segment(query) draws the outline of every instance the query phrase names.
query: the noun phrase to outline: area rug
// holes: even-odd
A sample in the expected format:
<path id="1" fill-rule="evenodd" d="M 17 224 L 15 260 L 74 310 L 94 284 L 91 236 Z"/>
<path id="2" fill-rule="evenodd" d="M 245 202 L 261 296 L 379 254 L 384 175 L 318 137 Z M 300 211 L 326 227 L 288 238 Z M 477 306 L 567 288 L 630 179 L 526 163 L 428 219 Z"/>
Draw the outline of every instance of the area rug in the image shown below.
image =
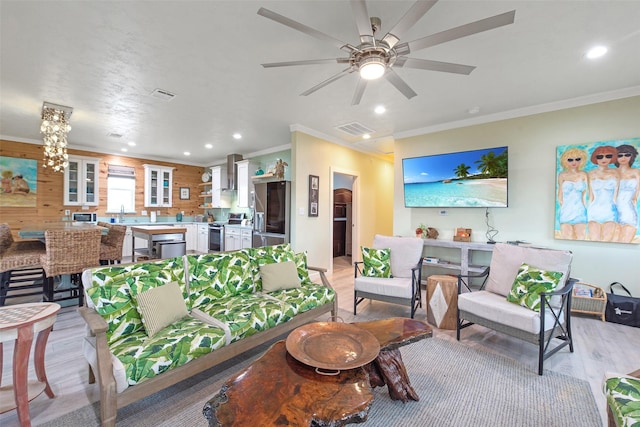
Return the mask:
<path id="1" fill-rule="evenodd" d="M 588 382 L 546 370 L 543 376 L 538 376 L 535 370 L 516 361 L 472 348 L 465 344 L 434 337 L 400 348 L 412 384 L 420 397 L 420 401 L 404 403 L 390 400 L 386 387 L 378 388 L 365 425 L 378 427 L 401 426 L 534 426 L 573 425 L 586 427 L 603 425 Z M 205 402 L 218 392 L 224 380 L 259 356 L 259 350 L 244 355 L 243 360 L 230 362 L 224 365 L 225 370 L 210 370 L 154 395 L 119 410 L 117 426 L 208 426 L 201 410 Z M 94 403 L 43 425 L 50 427 L 85 426 L 99 426 L 99 406 Z"/>

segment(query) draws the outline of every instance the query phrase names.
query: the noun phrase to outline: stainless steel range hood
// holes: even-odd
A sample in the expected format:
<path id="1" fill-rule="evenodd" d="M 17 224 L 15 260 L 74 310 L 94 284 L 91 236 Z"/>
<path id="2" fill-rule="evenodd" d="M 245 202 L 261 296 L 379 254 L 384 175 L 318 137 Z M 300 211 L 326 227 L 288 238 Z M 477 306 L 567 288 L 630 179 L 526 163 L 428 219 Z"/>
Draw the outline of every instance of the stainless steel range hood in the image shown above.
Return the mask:
<path id="1" fill-rule="evenodd" d="M 242 155 L 238 154 L 231 154 L 227 156 L 227 178 L 226 187 L 223 183 L 223 190 L 232 191 L 237 190 L 237 167 L 236 162 L 243 160 Z"/>

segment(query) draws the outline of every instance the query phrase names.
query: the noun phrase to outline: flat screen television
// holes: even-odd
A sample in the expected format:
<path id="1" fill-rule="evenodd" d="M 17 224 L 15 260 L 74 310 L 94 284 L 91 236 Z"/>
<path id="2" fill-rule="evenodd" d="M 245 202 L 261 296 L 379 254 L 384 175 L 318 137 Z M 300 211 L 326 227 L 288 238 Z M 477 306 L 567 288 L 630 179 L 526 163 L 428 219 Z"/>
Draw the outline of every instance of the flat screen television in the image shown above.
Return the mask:
<path id="1" fill-rule="evenodd" d="M 508 146 L 483 149 L 402 159 L 403 171 L 404 197 L 405 207 L 484 207 L 508 207 Z"/>

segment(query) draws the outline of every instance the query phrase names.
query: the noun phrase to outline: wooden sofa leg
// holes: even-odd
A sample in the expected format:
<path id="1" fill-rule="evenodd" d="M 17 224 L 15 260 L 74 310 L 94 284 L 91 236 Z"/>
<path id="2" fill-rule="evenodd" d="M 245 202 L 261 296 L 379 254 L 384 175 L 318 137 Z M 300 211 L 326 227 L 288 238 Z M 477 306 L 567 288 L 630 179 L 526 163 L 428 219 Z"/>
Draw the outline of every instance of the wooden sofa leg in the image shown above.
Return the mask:
<path id="1" fill-rule="evenodd" d="M 116 427 L 117 407 L 117 399 L 115 387 L 115 384 L 111 384 L 111 385 L 101 389 L 100 409 L 101 421 L 101 427 Z"/>
<path id="2" fill-rule="evenodd" d="M 95 375 L 92 369 L 91 365 L 88 364 L 88 383 L 90 384 L 94 384 L 95 382 Z"/>

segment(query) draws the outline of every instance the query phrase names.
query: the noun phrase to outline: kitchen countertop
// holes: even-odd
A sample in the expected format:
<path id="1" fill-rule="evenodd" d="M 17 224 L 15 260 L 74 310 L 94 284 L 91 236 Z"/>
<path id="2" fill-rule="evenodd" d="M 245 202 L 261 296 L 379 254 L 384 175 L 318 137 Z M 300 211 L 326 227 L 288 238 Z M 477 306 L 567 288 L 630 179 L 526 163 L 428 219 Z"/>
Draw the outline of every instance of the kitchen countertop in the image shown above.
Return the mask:
<path id="1" fill-rule="evenodd" d="M 163 224 L 153 224 L 155 225 L 141 226 L 136 225 L 132 227 L 132 231 L 137 232 L 143 233 L 151 235 L 158 234 L 185 233 L 187 232 L 186 228 L 182 227 Z"/>

